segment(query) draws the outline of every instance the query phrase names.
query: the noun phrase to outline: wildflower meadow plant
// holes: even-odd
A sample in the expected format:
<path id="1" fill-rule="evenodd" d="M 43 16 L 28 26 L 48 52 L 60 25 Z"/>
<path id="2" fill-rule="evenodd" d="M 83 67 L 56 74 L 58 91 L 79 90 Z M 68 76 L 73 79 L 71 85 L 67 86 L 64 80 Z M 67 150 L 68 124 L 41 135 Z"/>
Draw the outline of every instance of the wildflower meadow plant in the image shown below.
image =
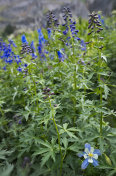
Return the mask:
<path id="1" fill-rule="evenodd" d="M 105 26 L 101 22 L 97 13 L 94 12 L 89 15 L 89 21 L 80 18 L 74 19 L 70 9 L 67 7 L 63 9 L 63 15 L 62 19 L 59 23 L 53 12 L 49 11 L 47 17 L 46 28 L 42 28 L 32 32 L 19 35 L 10 40 L 5 39 L 0 39 L 0 131 L 1 129 L 0 138 L 1 143 L 0 150 L 0 175 L 9 176 L 72 176 L 116 176 L 116 128 L 112 124 L 110 119 L 116 117 L 116 113 L 109 105 L 109 100 L 111 94 L 110 87 L 116 87 L 116 86 L 109 81 L 112 76 L 111 70 L 108 65 L 109 56 L 111 57 L 110 48 L 115 54 L 115 49 L 111 44 L 114 43 L 115 25 L 105 19 Z M 112 28 L 107 29 L 106 24 L 110 24 Z M 85 150 L 82 149 L 85 144 Z"/>

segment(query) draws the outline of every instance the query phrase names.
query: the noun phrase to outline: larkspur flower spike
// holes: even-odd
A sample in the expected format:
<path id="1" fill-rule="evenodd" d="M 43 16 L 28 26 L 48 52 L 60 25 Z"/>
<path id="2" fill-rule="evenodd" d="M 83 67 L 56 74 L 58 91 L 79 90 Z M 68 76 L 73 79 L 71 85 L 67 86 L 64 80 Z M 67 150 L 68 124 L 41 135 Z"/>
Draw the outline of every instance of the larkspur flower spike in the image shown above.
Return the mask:
<path id="1" fill-rule="evenodd" d="M 83 153 L 78 154 L 79 157 L 84 157 L 85 160 L 83 162 L 81 166 L 82 169 L 86 169 L 89 164 L 89 163 L 93 164 L 94 168 L 95 167 L 99 165 L 97 160 L 99 155 L 101 155 L 100 150 L 98 149 L 94 149 L 93 146 L 92 148 L 90 144 L 86 143 L 85 145 L 85 149 Z"/>

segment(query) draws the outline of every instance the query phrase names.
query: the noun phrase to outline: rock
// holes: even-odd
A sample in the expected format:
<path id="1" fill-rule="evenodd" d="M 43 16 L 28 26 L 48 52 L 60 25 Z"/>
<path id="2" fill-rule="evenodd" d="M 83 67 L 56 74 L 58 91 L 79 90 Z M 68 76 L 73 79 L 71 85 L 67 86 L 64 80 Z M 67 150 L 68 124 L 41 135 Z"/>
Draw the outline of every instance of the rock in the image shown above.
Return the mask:
<path id="1" fill-rule="evenodd" d="M 116 8 L 116 0 L 87 0 L 88 8 L 91 12 L 94 11 L 103 11 L 101 12 L 105 15 L 110 15 L 113 9 L 114 11 Z"/>
<path id="2" fill-rule="evenodd" d="M 87 18 L 89 12 L 88 11 L 85 4 L 83 3 L 79 0 L 27 0 L 29 1 L 25 0 L 0 0 L 0 26 L 2 29 L 6 27 L 9 24 L 16 27 L 18 29 L 24 28 L 24 27 L 33 29 L 33 30 L 39 27 L 40 27 L 41 24 L 44 25 L 46 18 L 45 20 L 45 15 L 48 10 L 54 10 L 58 15 L 59 17 L 59 13 L 61 16 L 61 11 L 64 6 L 68 6 L 72 9 L 74 17 L 75 16 L 82 16 L 83 18 Z"/>

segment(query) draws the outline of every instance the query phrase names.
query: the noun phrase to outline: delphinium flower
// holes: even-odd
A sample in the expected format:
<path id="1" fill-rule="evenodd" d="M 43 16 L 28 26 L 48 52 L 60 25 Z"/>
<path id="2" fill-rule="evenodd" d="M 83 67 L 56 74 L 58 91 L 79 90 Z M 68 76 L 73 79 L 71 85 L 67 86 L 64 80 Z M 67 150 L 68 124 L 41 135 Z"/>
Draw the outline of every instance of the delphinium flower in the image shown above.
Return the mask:
<path id="1" fill-rule="evenodd" d="M 89 24 L 88 29 L 92 30 L 91 31 L 91 32 L 87 34 L 89 35 L 94 32 L 98 33 L 102 31 L 104 29 L 100 27 L 102 26 L 101 25 L 99 19 L 98 21 L 98 17 L 97 13 L 93 12 L 89 15 Z M 97 29 L 97 30 L 96 31 L 96 29 Z"/>
<path id="2" fill-rule="evenodd" d="M 46 96 L 44 97 L 45 99 L 49 96 L 50 98 L 51 95 L 55 95 L 55 93 L 50 91 L 52 90 L 48 87 L 47 87 L 43 89 L 43 94 Z"/>
<path id="3" fill-rule="evenodd" d="M 87 34 L 90 35 L 93 33 L 98 34 L 104 29 L 100 27 L 103 26 L 101 24 L 98 18 L 99 18 L 97 13 L 93 12 L 89 15 L 89 21 L 88 22 L 89 24 L 88 29 L 91 31 Z M 100 46 L 99 49 L 102 49 L 103 47 L 104 46 Z M 101 40 L 104 38 L 100 37 L 98 38 Z"/>
<path id="4" fill-rule="evenodd" d="M 46 60 L 46 55 L 45 57 L 46 51 L 45 49 L 44 51 L 44 48 L 46 41 L 41 30 L 42 29 L 38 29 L 38 36 L 39 40 L 38 47 L 38 52 L 41 58 L 42 61 L 42 59 Z"/>
<path id="5" fill-rule="evenodd" d="M 15 55 L 12 49 L 12 46 L 14 42 L 11 40 L 10 39 L 9 44 L 6 43 L 2 41 L 0 43 L 0 56 L 3 62 L 5 62 L 6 65 L 3 67 L 3 70 L 6 70 L 7 64 L 11 64 L 11 63 L 15 62 L 19 65 L 20 62 L 21 64 L 21 59 L 19 55 Z M 19 66 L 17 70 L 20 72 L 22 72 L 22 68 Z M 13 46 L 14 47 L 16 46 Z"/>
<path id="6" fill-rule="evenodd" d="M 15 55 L 14 57 L 17 64 L 21 63 L 22 62 L 20 56 L 19 55 Z"/>
<path id="7" fill-rule="evenodd" d="M 78 64 L 86 65 L 84 60 L 81 58 L 80 60 L 79 58 Z"/>
<path id="8" fill-rule="evenodd" d="M 28 44 L 27 39 L 26 41 L 26 36 L 23 34 L 21 38 L 22 44 L 21 54 L 28 54 L 32 53 L 32 49 L 31 48 Z"/>
<path id="9" fill-rule="evenodd" d="M 49 40 L 51 38 L 52 30 L 49 28 L 47 28 L 48 36 Z"/>
<path id="10" fill-rule="evenodd" d="M 63 62 L 65 59 L 64 55 L 60 52 L 62 51 L 57 51 L 58 57 L 60 62 Z"/>
<path id="11" fill-rule="evenodd" d="M 9 39 L 8 41 L 10 42 L 8 43 L 14 47 L 17 47 L 13 40 Z"/>
<path id="12" fill-rule="evenodd" d="M 47 14 L 46 18 L 47 20 L 47 27 L 51 29 L 55 30 L 57 29 L 54 29 L 59 26 L 59 24 L 58 19 L 57 19 L 52 11 L 49 11 Z M 55 28 L 54 28 L 54 27 L 55 27 Z"/>
<path id="13" fill-rule="evenodd" d="M 32 49 L 32 53 L 31 56 L 32 56 L 31 60 L 33 60 L 37 58 L 36 51 L 36 49 L 34 45 L 34 41 L 32 41 L 30 45 L 31 49 Z"/>
<path id="14" fill-rule="evenodd" d="M 28 168 L 31 164 L 30 158 L 26 156 L 27 157 L 24 157 L 22 165 L 23 168 L 26 168 L 28 165 Z"/>
<path id="15" fill-rule="evenodd" d="M 13 117 L 14 122 L 18 124 L 22 124 L 22 117 L 17 115 L 16 113 Z"/>
<path id="16" fill-rule="evenodd" d="M 80 43 L 81 45 L 81 49 L 82 51 L 86 51 L 86 44 L 83 39 L 82 41 L 81 39 Z"/>
<path id="17" fill-rule="evenodd" d="M 102 25 L 104 25 L 104 19 L 100 17 L 102 16 L 99 14 L 98 13 L 98 18 Z"/>
<path id="18" fill-rule="evenodd" d="M 6 64 L 3 68 L 3 70 L 7 71 L 6 70 Z"/>
<path id="19" fill-rule="evenodd" d="M 25 43 L 29 44 L 28 43 L 26 39 L 26 36 L 23 34 L 21 38 L 21 40 L 23 44 Z"/>
<path id="20" fill-rule="evenodd" d="M 19 66 L 17 69 L 17 71 L 22 72 L 22 68 Z"/>
<path id="21" fill-rule="evenodd" d="M 63 18 L 65 22 L 62 26 L 66 27 L 65 28 L 65 30 L 63 32 L 64 35 L 67 35 L 70 30 L 72 37 L 73 37 L 78 40 L 80 40 L 80 37 L 79 39 L 77 35 L 79 31 L 79 30 L 76 29 L 76 21 L 73 21 L 72 18 L 72 14 L 70 8 L 68 8 L 64 7 L 63 12 Z"/>
<path id="22" fill-rule="evenodd" d="M 2 54 L 1 59 L 2 59 L 7 63 L 11 64 L 13 61 L 14 53 L 13 52 L 10 44 L 7 44 L 3 42 L 2 45 Z"/>
<path id="23" fill-rule="evenodd" d="M 92 148 L 90 144 L 86 143 L 85 145 L 85 149 L 83 153 L 78 154 L 79 157 L 84 157 L 85 160 L 83 162 L 81 166 L 82 169 L 86 169 L 89 164 L 89 163 L 93 164 L 94 168 L 95 167 L 99 165 L 97 160 L 99 155 L 101 155 L 100 150 L 98 149 L 94 149 L 93 146 Z"/>

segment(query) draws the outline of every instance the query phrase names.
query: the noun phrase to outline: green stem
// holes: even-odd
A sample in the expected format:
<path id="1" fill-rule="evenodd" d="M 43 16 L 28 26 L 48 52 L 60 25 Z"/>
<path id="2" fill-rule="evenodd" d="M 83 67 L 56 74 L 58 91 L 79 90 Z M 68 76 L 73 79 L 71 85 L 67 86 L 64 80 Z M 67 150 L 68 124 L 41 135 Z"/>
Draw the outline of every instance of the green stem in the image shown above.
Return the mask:
<path id="1" fill-rule="evenodd" d="M 101 111 L 100 118 L 100 134 L 102 137 L 102 130 L 103 118 L 103 113 Z M 102 89 L 100 87 L 100 103 L 102 106 Z"/>
<path id="2" fill-rule="evenodd" d="M 4 117 L 4 113 L 1 107 L 0 106 L 0 111 L 2 115 L 2 117 Z"/>
<path id="3" fill-rule="evenodd" d="M 100 136 L 102 136 L 102 133 L 103 129 L 102 131 L 103 125 L 102 127 L 103 121 L 103 113 L 101 111 L 100 116 Z M 102 98 L 103 100 L 102 95 L 102 88 L 100 86 L 100 105 L 102 105 Z M 98 78 L 99 84 L 101 82 L 100 75 L 101 74 L 98 74 Z M 101 62 L 99 57 L 99 69 L 101 66 Z M 99 55 L 100 57 L 100 52 Z"/>
<path id="4" fill-rule="evenodd" d="M 61 158 L 60 171 L 60 176 L 62 175 L 62 171 L 63 161 L 64 157 L 63 159 L 63 154 L 61 149 L 60 140 L 60 136 L 56 122 L 54 116 L 54 110 L 51 104 L 50 97 L 49 99 L 50 106 L 52 113 L 52 119 L 56 129 L 58 140 L 59 147 Z"/>

